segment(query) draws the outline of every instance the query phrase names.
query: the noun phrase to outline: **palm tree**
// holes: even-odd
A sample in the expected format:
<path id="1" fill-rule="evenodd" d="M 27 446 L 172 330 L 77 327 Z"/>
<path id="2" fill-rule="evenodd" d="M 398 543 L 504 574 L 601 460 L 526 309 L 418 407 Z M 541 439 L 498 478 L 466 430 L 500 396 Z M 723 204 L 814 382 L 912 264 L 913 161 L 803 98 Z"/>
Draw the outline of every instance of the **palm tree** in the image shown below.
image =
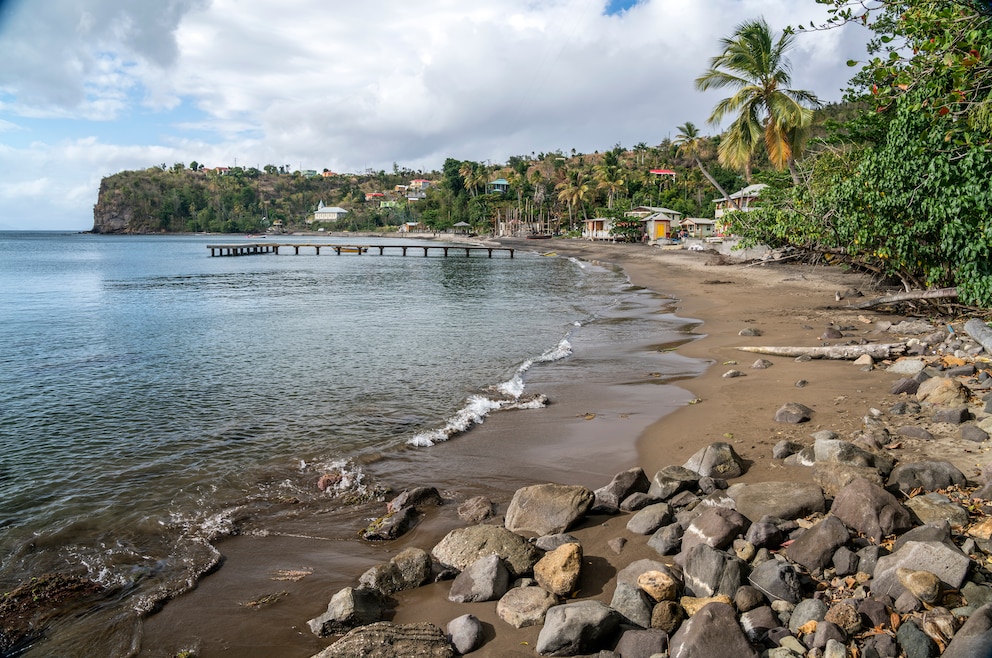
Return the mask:
<path id="1" fill-rule="evenodd" d="M 722 39 L 723 52 L 710 60 L 710 69 L 694 81 L 698 90 L 731 88 L 735 93 L 717 104 L 708 121 L 717 125 L 727 114 L 737 114 L 718 150 L 720 162 L 729 167 L 743 169 L 746 180 L 751 181 L 751 157 L 763 142 L 771 164 L 779 170 L 788 167 L 798 185 L 798 179 L 793 165 L 795 156 L 802 150 L 813 115 L 812 108 L 821 105 L 816 96 L 808 91 L 788 89 L 787 85 L 791 82 L 790 61 L 784 56 L 793 43 L 793 34 L 783 33 L 776 42 L 766 20 L 761 18 L 740 24 L 731 37 Z"/>
<path id="2" fill-rule="evenodd" d="M 693 123 L 688 121 L 683 125 L 677 127 L 678 133 L 674 142 L 679 153 L 694 160 L 699 170 L 716 189 L 724 199 L 731 199 L 728 194 L 710 173 L 706 170 L 699 157 L 701 151 L 705 143 L 705 139 Z M 739 201 L 732 201 L 735 205 L 739 205 Z"/>
<path id="3" fill-rule="evenodd" d="M 477 178 L 476 172 L 477 164 L 469 161 L 463 161 L 459 168 L 459 174 L 463 179 L 465 188 L 469 191 L 472 197 L 476 196 Z"/>
<path id="4" fill-rule="evenodd" d="M 570 230 L 574 227 L 573 210 L 576 204 L 581 205 L 588 193 L 589 187 L 585 179 L 585 174 L 579 170 L 575 170 L 570 172 L 567 179 L 556 186 L 559 201 L 568 204 Z M 585 217 L 585 211 L 583 205 L 583 217 Z"/>

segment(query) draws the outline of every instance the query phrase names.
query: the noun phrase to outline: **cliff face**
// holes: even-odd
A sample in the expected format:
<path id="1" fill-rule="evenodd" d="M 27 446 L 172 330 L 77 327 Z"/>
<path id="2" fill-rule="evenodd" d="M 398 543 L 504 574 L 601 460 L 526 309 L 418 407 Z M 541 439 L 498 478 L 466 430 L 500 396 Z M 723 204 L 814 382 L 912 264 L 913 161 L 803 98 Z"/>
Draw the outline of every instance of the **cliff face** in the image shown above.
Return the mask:
<path id="1" fill-rule="evenodd" d="M 114 185 L 109 184 L 110 179 L 104 178 L 101 182 L 98 200 L 94 207 L 94 221 L 92 232 L 104 234 L 117 234 L 137 232 L 131 228 L 134 224 L 134 208 L 126 200 L 122 189 Z"/>

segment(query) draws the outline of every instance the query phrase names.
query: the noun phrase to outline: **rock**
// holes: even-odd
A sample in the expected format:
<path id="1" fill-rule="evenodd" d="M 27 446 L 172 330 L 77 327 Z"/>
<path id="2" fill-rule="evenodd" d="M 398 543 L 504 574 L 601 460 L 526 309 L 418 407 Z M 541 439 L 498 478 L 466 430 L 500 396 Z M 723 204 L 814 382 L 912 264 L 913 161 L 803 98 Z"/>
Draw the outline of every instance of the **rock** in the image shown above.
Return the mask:
<path id="1" fill-rule="evenodd" d="M 919 388 L 920 382 L 913 378 L 902 378 L 895 381 L 891 387 L 889 392 L 893 395 L 899 395 L 904 394 L 915 395 Z"/>
<path id="2" fill-rule="evenodd" d="M 682 552 L 685 553 L 698 544 L 703 544 L 717 548 L 724 548 L 730 545 L 737 536 L 746 530 L 749 524 L 748 520 L 735 510 L 719 507 L 711 507 L 704 510 L 686 529 L 682 539 Z"/>
<path id="3" fill-rule="evenodd" d="M 943 654 L 943 658 L 988 658 L 992 644 L 992 606 L 987 604 L 976 610 L 956 633 Z"/>
<path id="4" fill-rule="evenodd" d="M 863 367 L 867 366 L 868 367 L 874 366 L 875 362 L 871 355 L 865 354 L 852 361 L 852 365 Z"/>
<path id="5" fill-rule="evenodd" d="M 382 596 L 375 590 L 346 587 L 335 594 L 331 599 L 325 613 L 308 621 L 309 628 L 315 635 L 322 637 L 339 634 L 356 627 L 380 621 L 383 616 L 385 608 Z"/>
<path id="6" fill-rule="evenodd" d="M 683 553 L 683 577 L 686 591 L 693 596 L 704 597 L 719 595 L 733 596 L 744 581 L 746 566 L 744 562 L 706 544 L 699 544 Z"/>
<path id="7" fill-rule="evenodd" d="M 743 461 L 730 444 L 723 442 L 715 442 L 694 454 L 682 467 L 706 477 L 735 478 L 743 474 L 746 469 Z"/>
<path id="8" fill-rule="evenodd" d="M 618 509 L 621 502 L 634 493 L 646 493 L 651 484 L 642 468 L 636 467 L 615 475 L 609 484 L 594 491 L 594 499 L 593 510 L 601 510 Z"/>
<path id="9" fill-rule="evenodd" d="M 662 601 L 655 606 L 652 613 L 651 622 L 651 627 L 662 630 L 671 635 L 679 627 L 686 617 L 685 611 L 678 602 L 670 601 Z"/>
<path id="10" fill-rule="evenodd" d="M 935 405 L 951 407 L 962 405 L 966 405 L 970 396 L 970 390 L 956 379 L 945 377 L 934 377 L 921 383 L 916 394 L 919 401 Z"/>
<path id="11" fill-rule="evenodd" d="M 608 541 L 607 544 L 610 548 L 615 554 L 620 555 L 627 542 L 626 538 L 622 537 L 617 537 Z"/>
<path id="12" fill-rule="evenodd" d="M 666 466 L 656 473 L 649 488 L 648 494 L 660 500 L 665 500 L 684 490 L 695 488 L 701 476 L 697 473 L 680 466 Z"/>
<path id="13" fill-rule="evenodd" d="M 538 551 L 522 537 L 502 527 L 487 525 L 478 525 L 452 530 L 431 551 L 432 557 L 442 565 L 461 571 L 481 557 L 494 554 L 503 559 L 513 579 L 531 572 L 538 559 Z"/>
<path id="14" fill-rule="evenodd" d="M 678 581 L 679 579 L 678 573 L 671 567 L 659 561 L 648 559 L 641 559 L 633 562 L 618 572 L 616 578 L 616 583 L 623 583 L 637 588 L 638 581 L 643 574 L 650 572 L 660 572 L 668 575 Z"/>
<path id="15" fill-rule="evenodd" d="M 446 633 L 449 640 L 458 654 L 463 655 L 470 653 L 481 647 L 484 640 L 483 629 L 481 622 L 474 615 L 466 614 L 451 620 L 446 627 Z"/>
<path id="16" fill-rule="evenodd" d="M 971 565 L 971 560 L 957 549 L 940 542 L 924 542 L 910 541 L 893 554 L 879 558 L 872 583 L 872 592 L 876 595 L 886 595 L 896 598 L 906 590 L 898 580 L 897 569 L 903 568 L 915 571 L 929 571 L 938 577 L 945 587 L 952 589 L 958 589 L 964 581 Z"/>
<path id="17" fill-rule="evenodd" d="M 952 527 L 962 527 L 968 524 L 968 512 L 961 506 L 953 502 L 946 496 L 935 492 L 910 498 L 906 503 L 906 507 L 924 524 L 931 524 L 945 521 Z"/>
<path id="18" fill-rule="evenodd" d="M 483 496 L 476 496 L 465 501 L 458 506 L 457 513 L 460 519 L 468 523 L 477 524 L 493 516 L 494 510 L 493 502 L 489 499 Z"/>
<path id="19" fill-rule="evenodd" d="M 846 547 L 842 546 L 834 553 L 832 560 L 835 571 L 837 576 L 846 576 L 855 574 L 858 570 L 859 558 L 857 554 Z"/>
<path id="20" fill-rule="evenodd" d="M 628 512 L 637 511 L 651 504 L 661 502 L 660 498 L 645 493 L 635 492 L 621 501 L 619 509 Z"/>
<path id="21" fill-rule="evenodd" d="M 669 638 L 667 632 L 657 629 L 638 630 L 634 629 L 623 632 L 614 651 L 622 658 L 648 658 L 657 654 L 666 654 L 668 650 L 668 642 Z"/>
<path id="22" fill-rule="evenodd" d="M 423 584 L 430 578 L 431 570 L 431 558 L 427 552 L 414 546 L 405 549 L 392 558 L 389 563 L 371 568 L 359 577 L 359 583 L 362 588 L 376 590 L 387 596 L 396 592 L 416 588 Z"/>
<path id="23" fill-rule="evenodd" d="M 673 523 L 656 531 L 648 541 L 647 545 L 659 554 L 663 556 L 672 555 L 679 552 L 684 532 L 682 526 L 677 523 Z"/>
<path id="24" fill-rule="evenodd" d="M 357 628 L 349 632 L 333 644 L 314 656 L 313 658 L 394 658 L 398 656 L 407 656 L 421 658 L 454 658 L 454 649 L 442 630 L 436 626 L 425 622 L 405 624 L 395 624 L 388 622 L 377 622 Z"/>
<path id="25" fill-rule="evenodd" d="M 453 581 L 448 596 L 449 600 L 458 603 L 488 601 L 497 600 L 505 594 L 509 586 L 509 573 L 502 559 L 496 555 L 489 555 L 480 558 L 463 570 Z"/>
<path id="26" fill-rule="evenodd" d="M 646 593 L 638 587 L 623 583 L 618 583 L 609 607 L 617 612 L 630 624 L 643 628 L 650 628 L 653 603 Z"/>
<path id="27" fill-rule="evenodd" d="M 404 491 L 392 500 L 387 503 L 387 512 L 396 512 L 404 508 L 410 507 L 417 508 L 443 505 L 443 501 L 437 489 L 433 487 L 417 487 L 412 489 Z"/>
<path id="28" fill-rule="evenodd" d="M 865 479 L 881 488 L 885 483 L 885 479 L 879 471 L 873 467 L 827 462 L 816 462 L 813 467 L 813 479 L 822 489 L 825 495 L 835 497 L 844 488 L 855 480 L 860 479 Z"/>
<path id="29" fill-rule="evenodd" d="M 749 327 L 740 331 L 738 335 L 744 337 L 758 337 L 763 335 L 763 332 L 759 329 L 753 327 Z"/>
<path id="30" fill-rule="evenodd" d="M 777 616 L 771 608 L 766 605 L 747 611 L 740 615 L 740 624 L 749 640 L 754 644 L 759 644 L 763 642 L 767 636 L 769 631 L 780 626 L 780 622 Z"/>
<path id="31" fill-rule="evenodd" d="M 932 419 L 934 423 L 946 423 L 959 425 L 971 419 L 971 414 L 967 407 L 961 407 L 946 409 L 937 409 L 934 413 Z"/>
<path id="32" fill-rule="evenodd" d="M 816 462 L 833 462 L 864 467 L 872 467 L 877 469 L 883 474 L 888 474 L 893 468 L 893 459 L 884 453 L 872 452 L 859 447 L 851 442 L 840 440 L 816 440 L 813 447 Z"/>
<path id="33" fill-rule="evenodd" d="M 802 597 L 802 586 L 799 574 L 793 566 L 783 561 L 772 559 L 764 562 L 754 568 L 749 577 L 750 584 L 772 601 L 783 600 L 794 604 L 799 602 Z"/>
<path id="34" fill-rule="evenodd" d="M 762 606 L 766 606 L 768 601 L 759 589 L 750 585 L 742 585 L 735 594 L 733 598 L 733 603 L 736 609 L 741 612 L 746 612 Z"/>
<path id="35" fill-rule="evenodd" d="M 593 652 L 607 647 L 619 627 L 620 614 L 598 601 L 587 600 L 552 607 L 548 611 L 537 641 L 537 652 L 542 655 L 559 656 L 571 656 Z"/>
<path id="36" fill-rule="evenodd" d="M 890 415 L 909 415 L 916 414 L 921 412 L 921 405 L 917 402 L 910 400 L 903 400 L 890 407 L 888 411 Z"/>
<path id="37" fill-rule="evenodd" d="M 726 372 L 721 376 L 724 378 L 734 378 L 743 377 L 747 375 L 740 370 L 732 369 Z"/>
<path id="38" fill-rule="evenodd" d="M 802 450 L 805 447 L 800 443 L 784 439 L 779 441 L 773 446 L 772 453 L 772 457 L 775 459 L 784 459 Z"/>
<path id="39" fill-rule="evenodd" d="M 785 538 L 778 526 L 772 523 L 762 521 L 752 524 L 749 528 L 744 538 L 757 548 L 777 548 L 781 545 Z"/>
<path id="40" fill-rule="evenodd" d="M 985 585 L 981 585 L 969 581 L 964 584 L 961 589 L 961 593 L 969 605 L 976 609 L 989 605 L 992 601 L 992 587 Z"/>
<path id="41" fill-rule="evenodd" d="M 919 440 L 933 441 L 935 437 L 930 432 L 923 428 L 916 426 L 905 426 L 898 428 L 897 433 L 898 435 Z"/>
<path id="42" fill-rule="evenodd" d="M 362 533 L 362 537 L 367 540 L 392 540 L 402 535 L 415 525 L 416 517 L 416 510 L 412 507 L 406 507 L 374 520 Z"/>
<path id="43" fill-rule="evenodd" d="M 667 572 L 653 570 L 642 573 L 637 579 L 637 586 L 641 589 L 653 600 L 657 602 L 668 600 L 673 601 L 677 600 L 679 596 L 680 583 Z"/>
<path id="44" fill-rule="evenodd" d="M 786 557 L 812 571 L 821 570 L 831 564 L 834 552 L 850 539 L 850 534 L 842 521 L 835 516 L 829 516 L 803 532 L 785 551 Z"/>
<path id="45" fill-rule="evenodd" d="M 659 528 L 664 525 L 670 523 L 673 517 L 671 507 L 665 503 L 658 503 L 647 506 L 639 511 L 630 518 L 626 526 L 627 530 L 635 534 L 645 535 L 652 534 Z"/>
<path id="46" fill-rule="evenodd" d="M 824 621 L 835 625 L 841 629 L 847 636 L 855 635 L 861 628 L 862 624 L 860 615 L 856 607 L 850 603 L 846 602 L 841 602 L 831 606 L 828 610 L 824 617 Z M 847 638 L 839 638 L 842 640 Z"/>
<path id="47" fill-rule="evenodd" d="M 925 634 L 921 631 L 914 621 L 908 620 L 899 627 L 896 637 L 898 643 L 905 654 L 906 658 L 932 658 L 938 655 L 938 649 L 936 644 Z"/>
<path id="48" fill-rule="evenodd" d="M 893 469 L 889 476 L 887 486 L 907 493 L 917 488 L 921 488 L 926 491 L 932 491 L 946 488 L 952 485 L 962 485 L 966 484 L 966 479 L 959 469 L 945 461 L 922 461 L 920 462 L 901 463 Z"/>
<path id="49" fill-rule="evenodd" d="M 790 402 L 784 405 L 776 411 L 774 418 L 776 422 L 793 424 L 797 424 L 807 422 L 812 418 L 813 410 L 799 403 Z"/>
<path id="50" fill-rule="evenodd" d="M 893 552 L 897 551 L 909 541 L 936 542 L 946 543 L 950 548 L 955 548 L 955 545 L 951 538 L 951 529 L 950 524 L 945 521 L 938 521 L 938 522 L 915 527 L 901 535 L 897 538 L 892 548 Z"/>
<path id="51" fill-rule="evenodd" d="M 723 595 L 708 597 L 701 597 L 683 596 L 680 600 L 680 605 L 689 617 L 694 615 L 707 605 L 715 602 L 720 603 L 724 603 L 728 605 L 732 604 L 732 600 L 729 596 Z"/>
<path id="52" fill-rule="evenodd" d="M 891 618 L 890 611 L 884 603 L 873 598 L 867 598 L 860 601 L 858 605 L 858 612 L 867 622 L 865 625 L 871 628 L 878 627 L 886 628 L 891 628 Z"/>
<path id="53" fill-rule="evenodd" d="M 565 544 L 580 544 L 580 540 L 573 535 L 566 533 L 559 533 L 551 535 L 547 535 L 537 538 L 533 544 L 542 551 L 549 552 L 554 550 Z"/>
<path id="54" fill-rule="evenodd" d="M 920 601 L 926 604 L 934 604 L 940 597 L 942 590 L 940 579 L 934 574 L 928 571 L 919 571 L 900 567 L 895 570 L 899 582 L 907 591 Z"/>
<path id="55" fill-rule="evenodd" d="M 790 631 L 795 634 L 800 634 L 800 628 L 805 626 L 811 621 L 819 622 L 823 621 L 829 608 L 825 602 L 819 599 L 804 599 L 796 605 L 789 618 L 788 627 Z"/>
<path id="56" fill-rule="evenodd" d="M 890 366 L 886 368 L 886 372 L 899 375 L 903 375 L 911 377 L 923 371 L 926 366 L 925 362 L 921 359 L 909 358 L 904 358 L 896 361 Z"/>
<path id="57" fill-rule="evenodd" d="M 514 532 L 531 532 L 537 535 L 544 535 L 565 532 L 569 527 L 582 518 L 591 506 L 594 498 L 593 493 L 585 487 L 553 484 L 543 484 L 521 488 L 516 491 L 507 509 L 505 523 L 507 529 Z"/>
<path id="58" fill-rule="evenodd" d="M 534 578 L 541 587 L 559 596 L 567 596 L 574 591 L 578 583 L 581 571 L 583 551 L 580 545 L 576 543 L 567 543 L 545 554 L 534 567 Z"/>
<path id="59" fill-rule="evenodd" d="M 774 365 L 771 361 L 762 358 L 755 361 L 751 366 L 752 369 L 766 369 L 771 367 Z"/>
<path id="60" fill-rule="evenodd" d="M 905 531 L 911 527 L 911 518 L 907 509 L 902 506 L 894 496 L 875 484 L 860 478 L 851 483 L 838 493 L 831 508 L 831 513 L 850 528 L 867 536 L 876 543 L 888 535 Z"/>
<path id="61" fill-rule="evenodd" d="M 963 440 L 975 442 L 984 442 L 989 439 L 989 435 L 986 431 L 975 425 L 969 424 L 965 424 L 961 426 L 960 432 L 960 436 Z"/>
<path id="62" fill-rule="evenodd" d="M 756 522 L 766 515 L 784 519 L 794 519 L 825 510 L 825 501 L 822 489 L 818 485 L 792 482 L 761 482 L 737 486 L 727 492 L 735 502 L 737 511 L 752 522 Z"/>
<path id="63" fill-rule="evenodd" d="M 516 587 L 509 590 L 499 601 L 496 608 L 497 614 L 504 622 L 516 628 L 520 628 L 543 624 L 547 610 L 558 604 L 558 597 L 540 587 Z"/>
<path id="64" fill-rule="evenodd" d="M 751 645 L 738 623 L 732 607 L 725 603 L 714 602 L 707 605 L 686 621 L 672 637 L 670 641 L 670 658 L 684 658 L 730 656 L 737 658 L 757 658 L 758 654 Z"/>

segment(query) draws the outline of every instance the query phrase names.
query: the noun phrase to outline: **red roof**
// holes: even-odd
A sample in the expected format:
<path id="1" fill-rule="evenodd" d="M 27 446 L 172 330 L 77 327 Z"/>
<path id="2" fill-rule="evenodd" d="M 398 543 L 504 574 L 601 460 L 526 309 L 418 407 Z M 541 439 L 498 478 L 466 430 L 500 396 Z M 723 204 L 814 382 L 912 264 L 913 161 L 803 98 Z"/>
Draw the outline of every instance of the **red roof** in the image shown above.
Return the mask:
<path id="1" fill-rule="evenodd" d="M 676 174 L 675 170 L 665 169 L 654 169 L 650 170 L 650 174 L 663 175 L 668 175 L 675 176 Z"/>

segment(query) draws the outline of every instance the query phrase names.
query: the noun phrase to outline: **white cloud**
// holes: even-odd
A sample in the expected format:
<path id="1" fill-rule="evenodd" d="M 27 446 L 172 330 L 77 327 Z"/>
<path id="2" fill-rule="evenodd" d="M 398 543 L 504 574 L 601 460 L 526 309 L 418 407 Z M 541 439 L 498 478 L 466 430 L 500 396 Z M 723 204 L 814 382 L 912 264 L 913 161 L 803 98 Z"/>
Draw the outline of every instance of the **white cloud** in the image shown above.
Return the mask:
<path id="1" fill-rule="evenodd" d="M 14 161 L 32 162 L 0 191 L 0 213 L 36 213 L 45 224 L 51 214 L 13 205 L 43 183 L 54 184 L 49 197 L 80 200 L 71 226 L 89 222 L 100 176 L 122 169 L 176 162 L 279 164 L 350 171 L 400 165 L 428 169 L 439 167 L 445 157 L 501 162 L 513 154 L 575 148 L 583 152 L 642 142 L 657 144 L 688 119 L 702 126 L 719 94 L 696 92 L 692 83 L 718 49 L 718 41 L 742 21 L 763 14 L 774 28 L 824 19 L 823 9 L 811 0 L 643 0 L 620 15 L 605 16 L 606 0 L 507 0 L 487 5 L 455 1 L 337 3 L 324 0 L 162 0 L 152 3 L 105 0 L 21 0 L 0 30 L 0 135 L 21 117 L 78 117 L 77 136 L 47 138 L 36 131 L 37 148 L 0 151 L 0 167 L 9 172 Z M 864 50 L 847 30 L 799 34 L 793 54 L 793 86 L 814 91 L 827 100 L 837 100 L 851 73 L 843 63 Z M 147 120 L 145 146 L 115 146 L 109 137 L 91 141 L 94 119 L 121 121 L 131 135 Z"/>

